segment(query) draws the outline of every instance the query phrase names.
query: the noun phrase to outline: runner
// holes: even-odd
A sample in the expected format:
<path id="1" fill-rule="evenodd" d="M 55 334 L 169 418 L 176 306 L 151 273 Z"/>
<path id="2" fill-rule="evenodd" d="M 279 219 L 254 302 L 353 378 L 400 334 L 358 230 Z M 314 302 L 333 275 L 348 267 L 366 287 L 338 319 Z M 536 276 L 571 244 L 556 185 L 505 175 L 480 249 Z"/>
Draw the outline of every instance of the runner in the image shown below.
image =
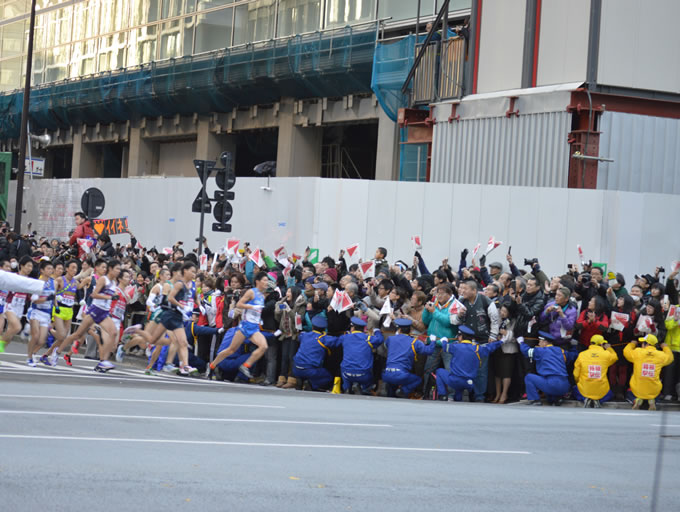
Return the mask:
<path id="1" fill-rule="evenodd" d="M 115 346 L 116 338 L 115 325 L 109 315 L 112 300 L 119 299 L 115 292 L 115 281 L 120 272 L 120 262 L 116 260 L 110 260 L 107 265 L 107 274 L 98 279 L 94 289 L 90 296 L 92 300 L 78 329 L 64 340 L 63 344 L 67 346 L 74 340 L 82 337 L 92 325 L 97 324 L 101 329 L 102 342 L 100 348 L 100 362 L 95 366 L 94 371 L 105 372 L 115 368 L 115 365 L 108 360 Z"/>
<path id="2" fill-rule="evenodd" d="M 0 353 L 2 353 L 12 340 L 13 337 L 22 330 L 21 321 L 29 294 L 20 292 L 10 292 L 7 296 L 5 308 L 6 327 L 4 332 L 0 336 Z M 28 278 L 33 269 L 33 260 L 27 255 L 22 257 L 19 263 L 19 275 Z"/>
<path id="3" fill-rule="evenodd" d="M 162 269 L 160 272 L 158 282 L 151 288 L 146 303 L 148 314 L 148 321 L 143 331 L 138 332 L 124 345 L 124 353 L 136 346 L 148 349 L 152 341 L 160 331 L 158 327 L 159 323 L 158 319 L 162 311 L 161 305 L 166 299 L 167 295 L 172 287 L 173 281 L 170 280 L 171 275 L 169 269 Z M 177 276 L 181 269 L 181 265 L 177 264 Z"/>
<path id="4" fill-rule="evenodd" d="M 166 329 L 171 335 L 169 339 L 171 343 L 175 343 L 180 363 L 178 371 L 179 375 L 188 375 L 198 373 L 196 369 L 188 365 L 188 344 L 184 327 L 184 321 L 191 319 L 194 305 L 195 287 L 196 265 L 190 261 L 183 264 L 181 268 L 181 278 L 175 282 L 167 298 L 167 307 L 159 317 L 162 329 L 161 336 Z M 152 360 L 147 369 L 147 373 L 151 373 L 156 359 L 153 358 L 160 346 L 167 343 L 162 339 L 156 340 L 158 344 L 152 356 Z"/>
<path id="5" fill-rule="evenodd" d="M 31 296 L 31 305 L 28 311 L 27 316 L 30 326 L 30 338 L 27 347 L 27 365 L 33 367 L 37 366 L 33 358 L 34 354 L 44 346 L 51 321 L 51 315 L 54 301 L 55 289 L 54 279 L 52 277 L 55 268 L 50 260 L 42 260 L 39 266 L 40 270 L 39 279 L 45 282 L 43 291 L 39 296 L 35 295 Z"/>
<path id="6" fill-rule="evenodd" d="M 123 325 L 127 305 L 130 298 L 124 291 L 129 285 L 131 281 L 131 274 L 130 270 L 124 269 L 120 273 L 115 290 L 118 299 L 112 301 L 110 315 L 116 327 L 116 342 L 113 347 L 117 347 L 116 352 L 116 362 L 122 362 L 122 353 L 123 345 L 118 343 L 119 339 L 122 337 Z"/>
<path id="7" fill-rule="evenodd" d="M 269 278 L 267 272 L 259 272 L 255 278 L 255 287 L 247 291 L 238 302 L 237 307 L 244 311 L 243 318 L 239 326 L 230 346 L 226 349 L 220 352 L 210 364 L 210 377 L 211 379 L 215 368 L 221 361 L 235 352 L 245 340 L 249 340 L 257 347 L 246 361 L 239 367 L 239 371 L 248 377 L 252 379 L 251 366 L 264 355 L 268 347 L 266 339 L 260 331 L 261 315 L 264 305 L 264 294 Z"/>
<path id="8" fill-rule="evenodd" d="M 8 292 L 6 291 L 0 290 L 0 333 L 4 330 L 5 324 L 5 308 Z M 3 260 L 0 264 L 1 269 L 6 272 L 11 272 L 11 263 L 7 260 Z M 2 351 L 0 348 L 0 354 Z"/>

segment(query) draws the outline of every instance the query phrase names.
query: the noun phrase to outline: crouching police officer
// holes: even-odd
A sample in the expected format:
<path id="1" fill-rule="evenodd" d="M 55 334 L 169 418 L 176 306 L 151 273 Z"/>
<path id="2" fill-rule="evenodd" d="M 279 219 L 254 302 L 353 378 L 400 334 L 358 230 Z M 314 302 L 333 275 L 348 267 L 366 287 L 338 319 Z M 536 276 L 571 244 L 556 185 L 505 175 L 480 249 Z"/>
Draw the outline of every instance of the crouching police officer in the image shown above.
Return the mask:
<path id="1" fill-rule="evenodd" d="M 435 343 L 442 348 L 443 352 L 451 353 L 453 357 L 449 369 L 441 368 L 436 371 L 436 377 L 438 400 L 448 401 L 448 387 L 455 392 L 454 401 L 461 401 L 464 389 L 472 393 L 475 378 L 482 363 L 482 358 L 487 357 L 494 351 L 501 346 L 502 340 L 479 345 L 471 341 L 474 331 L 465 325 L 459 327 L 458 342 L 449 341 L 444 338 Z"/>
<path id="2" fill-rule="evenodd" d="M 420 354 L 425 355 L 432 354 L 437 345 L 428 341 L 424 343 L 414 337 L 408 336 L 412 322 L 408 319 L 397 318 L 394 322 L 398 329 L 398 333 L 390 337 L 384 342 L 387 349 L 387 360 L 385 370 L 382 375 L 382 379 L 388 386 L 388 396 L 396 396 L 400 398 L 408 398 L 421 383 L 422 379 L 411 372 L 414 362 Z"/>
<path id="3" fill-rule="evenodd" d="M 590 344 L 587 349 L 579 354 L 576 360 L 573 373 L 576 384 L 573 389 L 573 393 L 577 400 L 584 401 L 584 407 L 600 408 L 601 404 L 612 399 L 613 395 L 611 391 L 607 375 L 609 367 L 618 361 L 618 357 L 614 350 L 601 335 L 593 335 L 590 340 Z"/>
<path id="4" fill-rule="evenodd" d="M 552 405 L 561 405 L 561 397 L 570 390 L 567 369 L 567 365 L 575 359 L 577 354 L 573 351 L 565 352 L 562 348 L 551 345 L 555 338 L 547 332 L 539 331 L 539 342 L 535 348 L 530 348 L 521 337 L 516 340 L 520 343 L 520 349 L 523 355 L 535 361 L 537 374 L 527 374 L 525 378 L 525 384 L 527 396 L 530 405 L 542 405 L 539 394 L 542 391 Z"/>
<path id="5" fill-rule="evenodd" d="M 333 381 L 333 377 L 329 371 L 323 367 L 325 357 L 331 353 L 330 348 L 333 344 L 327 345 L 326 343 L 336 341 L 337 343 L 338 338 L 326 338 L 325 330 L 327 327 L 327 319 L 320 315 L 315 315 L 312 320 L 313 332 L 301 332 L 299 336 L 300 342 L 300 346 L 293 360 L 293 375 L 297 378 L 308 381 L 312 390 L 325 389 L 329 389 Z"/>
<path id="6" fill-rule="evenodd" d="M 373 365 L 374 359 L 373 350 L 385 341 L 380 329 L 375 329 L 371 336 L 363 331 L 368 323 L 357 317 L 352 317 L 351 322 L 353 327 L 350 333 L 340 336 L 338 342 L 343 348 L 343 359 L 341 365 L 342 388 L 345 393 L 351 389 L 354 394 L 370 395 L 374 386 L 373 371 Z"/>

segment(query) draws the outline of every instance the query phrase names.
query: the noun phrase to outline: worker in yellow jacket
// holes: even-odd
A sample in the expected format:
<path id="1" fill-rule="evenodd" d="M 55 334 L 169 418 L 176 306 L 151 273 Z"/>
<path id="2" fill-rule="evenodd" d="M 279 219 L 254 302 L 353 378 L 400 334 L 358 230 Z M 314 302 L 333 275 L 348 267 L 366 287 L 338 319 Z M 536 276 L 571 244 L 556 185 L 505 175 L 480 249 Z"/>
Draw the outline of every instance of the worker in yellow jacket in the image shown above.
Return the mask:
<path id="1" fill-rule="evenodd" d="M 658 342 L 657 336 L 649 334 L 643 338 L 639 338 L 640 345 L 638 347 L 636 341 L 631 341 L 624 349 L 624 357 L 634 365 L 633 374 L 630 381 L 631 390 L 635 397 L 633 409 L 639 409 L 644 400 L 648 400 L 650 410 L 656 410 L 655 399 L 660 393 L 662 389 L 662 384 L 660 378 L 661 369 L 673 362 L 673 354 L 670 349 L 665 343 L 661 344 L 662 351 L 657 350 L 656 346 Z"/>
<path id="2" fill-rule="evenodd" d="M 618 361 L 618 357 L 614 350 L 606 341 L 603 336 L 596 334 L 591 337 L 587 350 L 581 352 L 575 362 L 573 373 L 576 384 L 572 392 L 577 399 L 584 402 L 584 407 L 600 408 L 601 404 L 612 399 L 612 394 L 607 376 L 609 367 Z"/>

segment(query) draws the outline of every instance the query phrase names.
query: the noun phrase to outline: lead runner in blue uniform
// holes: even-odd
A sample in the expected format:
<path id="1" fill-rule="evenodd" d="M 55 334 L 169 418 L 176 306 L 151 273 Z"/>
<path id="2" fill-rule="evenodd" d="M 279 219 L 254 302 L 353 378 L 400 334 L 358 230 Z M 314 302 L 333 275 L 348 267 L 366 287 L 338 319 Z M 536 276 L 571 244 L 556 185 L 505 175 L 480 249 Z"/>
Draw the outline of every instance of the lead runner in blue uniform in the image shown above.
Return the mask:
<path id="1" fill-rule="evenodd" d="M 211 375 L 217 365 L 223 360 L 238 350 L 244 341 L 248 340 L 257 347 L 246 361 L 239 367 L 239 371 L 247 377 L 252 378 L 251 368 L 265 353 L 268 347 L 266 339 L 260 331 L 261 315 L 264 305 L 264 294 L 269 278 L 266 272 L 259 272 L 255 278 L 255 286 L 246 292 L 235 307 L 244 311 L 243 318 L 238 327 L 231 344 L 227 349 L 220 351 L 210 365 Z"/>

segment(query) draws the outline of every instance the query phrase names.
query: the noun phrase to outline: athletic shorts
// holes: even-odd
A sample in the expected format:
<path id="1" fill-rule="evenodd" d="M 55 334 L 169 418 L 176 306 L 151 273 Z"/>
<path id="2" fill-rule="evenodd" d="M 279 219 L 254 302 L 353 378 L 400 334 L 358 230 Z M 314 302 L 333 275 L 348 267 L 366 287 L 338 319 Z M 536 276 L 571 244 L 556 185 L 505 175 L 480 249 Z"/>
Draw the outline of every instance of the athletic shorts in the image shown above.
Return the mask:
<path id="1" fill-rule="evenodd" d="M 92 318 L 96 324 L 98 324 L 105 320 L 109 315 L 109 311 L 105 310 L 93 305 L 89 305 L 86 314 Z"/>
<path id="2" fill-rule="evenodd" d="M 164 310 L 160 309 L 160 308 L 155 311 L 151 313 L 149 320 L 156 323 L 160 323 L 159 319 Z"/>
<path id="3" fill-rule="evenodd" d="M 73 308 L 69 307 L 61 306 L 59 308 L 59 312 L 57 313 L 56 309 L 53 310 L 53 314 L 54 318 L 59 318 L 67 322 L 73 319 Z"/>
<path id="4" fill-rule="evenodd" d="M 159 319 L 160 323 L 169 331 L 173 331 L 180 328 L 183 328 L 184 326 L 182 314 L 176 311 L 169 310 L 165 310 Z"/>
<path id="5" fill-rule="evenodd" d="M 251 336 L 260 330 L 260 325 L 251 322 L 243 321 L 239 324 L 238 329 L 244 336 L 247 341 Z"/>
<path id="6" fill-rule="evenodd" d="M 35 320 L 38 321 L 41 327 L 49 327 L 51 320 L 51 316 L 49 312 L 32 308 L 30 308 L 27 315 L 28 320 L 31 321 Z"/>
<path id="7" fill-rule="evenodd" d="M 122 324 L 122 320 L 120 320 L 114 317 L 111 317 L 112 320 L 118 331 L 122 330 L 121 329 Z"/>
<path id="8" fill-rule="evenodd" d="M 3 314 L 5 310 L 5 304 L 1 304 L 3 305 L 0 305 L 0 314 Z"/>
<path id="9" fill-rule="evenodd" d="M 20 320 L 23 315 L 24 311 L 23 310 L 23 305 L 20 312 L 19 310 L 18 312 L 13 309 L 11 304 L 6 304 L 4 311 L 5 312 L 10 312 L 17 316 Z"/>

